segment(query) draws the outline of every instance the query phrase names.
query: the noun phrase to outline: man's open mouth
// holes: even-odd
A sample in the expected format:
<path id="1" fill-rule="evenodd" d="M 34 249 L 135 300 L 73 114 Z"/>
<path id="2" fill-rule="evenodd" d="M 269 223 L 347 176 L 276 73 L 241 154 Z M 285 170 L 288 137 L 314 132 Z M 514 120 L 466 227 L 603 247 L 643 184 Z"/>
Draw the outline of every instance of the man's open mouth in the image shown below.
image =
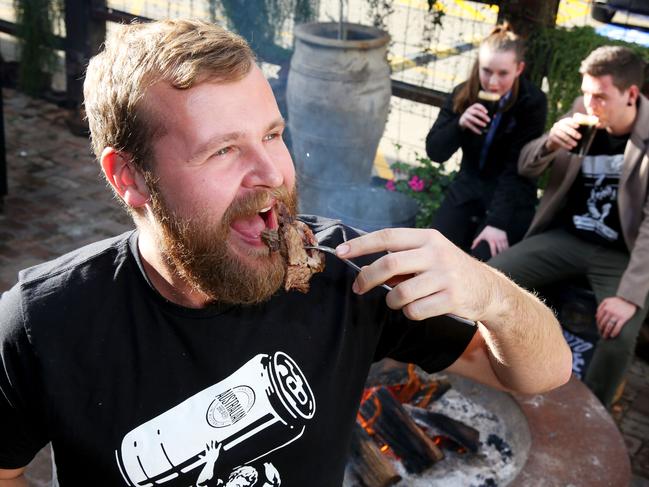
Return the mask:
<path id="1" fill-rule="evenodd" d="M 258 214 L 264 222 L 265 228 L 270 230 L 274 230 L 278 228 L 277 204 L 275 201 L 272 205 L 262 209 Z"/>
<path id="2" fill-rule="evenodd" d="M 275 201 L 272 201 L 270 205 L 262 208 L 256 213 L 249 216 L 242 216 L 234 219 L 231 223 L 231 228 L 242 237 L 246 241 L 253 244 L 261 244 L 261 233 L 266 230 L 276 230 L 278 226 L 277 206 Z"/>

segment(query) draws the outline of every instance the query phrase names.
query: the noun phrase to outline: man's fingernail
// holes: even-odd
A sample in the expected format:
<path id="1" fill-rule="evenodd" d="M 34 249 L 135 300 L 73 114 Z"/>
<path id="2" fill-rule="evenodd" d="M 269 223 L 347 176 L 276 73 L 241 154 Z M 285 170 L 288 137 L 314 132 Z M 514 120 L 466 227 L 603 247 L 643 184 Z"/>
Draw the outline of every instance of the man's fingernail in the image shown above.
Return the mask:
<path id="1" fill-rule="evenodd" d="M 350 250 L 350 248 L 348 244 L 341 244 L 336 247 L 336 254 L 339 256 L 343 256 L 347 254 Z"/>
<path id="2" fill-rule="evenodd" d="M 354 281 L 352 285 L 352 291 L 357 294 L 359 293 L 359 287 L 356 281 Z"/>

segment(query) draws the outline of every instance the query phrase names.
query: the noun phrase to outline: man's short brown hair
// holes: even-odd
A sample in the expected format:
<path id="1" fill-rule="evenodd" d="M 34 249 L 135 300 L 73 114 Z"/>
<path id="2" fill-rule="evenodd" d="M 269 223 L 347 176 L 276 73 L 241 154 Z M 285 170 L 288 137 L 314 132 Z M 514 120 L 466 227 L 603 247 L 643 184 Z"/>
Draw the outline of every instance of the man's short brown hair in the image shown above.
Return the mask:
<path id="1" fill-rule="evenodd" d="M 582 61 L 579 72 L 583 75 L 587 74 L 591 76 L 598 77 L 608 75 L 612 77 L 613 84 L 621 91 L 625 91 L 635 84 L 638 88 L 642 87 L 644 81 L 645 63 L 635 52 L 628 48 L 620 46 L 603 46 L 594 50 Z"/>
<path id="2" fill-rule="evenodd" d="M 84 86 L 85 108 L 90 127 L 93 150 L 98 159 L 105 147 L 111 147 L 130 154 L 133 165 L 145 173 L 151 171 L 152 143 L 154 137 L 164 132 L 163 123 L 143 101 L 147 88 L 159 82 L 166 82 L 179 89 L 186 89 L 204 81 L 236 81 L 245 77 L 255 63 L 254 54 L 244 39 L 217 25 L 201 21 L 176 19 L 128 25 L 111 40 L 107 42 L 103 51 L 91 59 L 87 71 Z"/>

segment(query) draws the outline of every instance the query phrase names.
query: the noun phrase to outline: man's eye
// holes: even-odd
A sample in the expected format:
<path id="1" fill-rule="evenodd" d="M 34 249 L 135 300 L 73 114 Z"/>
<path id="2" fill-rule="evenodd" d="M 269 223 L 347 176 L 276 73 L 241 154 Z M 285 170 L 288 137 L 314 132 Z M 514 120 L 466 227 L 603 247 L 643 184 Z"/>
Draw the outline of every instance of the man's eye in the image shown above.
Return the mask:
<path id="1" fill-rule="evenodd" d="M 263 140 L 265 141 L 269 141 L 277 138 L 281 134 L 276 133 L 273 133 L 266 135 Z"/>
<path id="2" fill-rule="evenodd" d="M 228 147 L 223 148 L 215 152 L 214 155 L 219 156 L 225 155 L 226 154 L 231 151 L 231 147 L 228 146 Z"/>

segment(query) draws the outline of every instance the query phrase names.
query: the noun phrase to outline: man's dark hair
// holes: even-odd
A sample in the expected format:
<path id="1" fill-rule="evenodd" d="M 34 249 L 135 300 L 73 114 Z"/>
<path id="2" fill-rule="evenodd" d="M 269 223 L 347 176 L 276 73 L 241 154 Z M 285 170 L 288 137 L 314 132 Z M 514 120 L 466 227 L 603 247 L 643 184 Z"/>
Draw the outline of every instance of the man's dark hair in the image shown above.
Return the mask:
<path id="1" fill-rule="evenodd" d="M 587 74 L 591 76 L 598 77 L 608 75 L 612 77 L 613 84 L 621 91 L 626 90 L 635 84 L 638 88 L 643 86 L 645 70 L 645 63 L 635 52 L 628 48 L 620 46 L 603 46 L 594 50 L 582 61 L 579 72 L 583 75 Z"/>

